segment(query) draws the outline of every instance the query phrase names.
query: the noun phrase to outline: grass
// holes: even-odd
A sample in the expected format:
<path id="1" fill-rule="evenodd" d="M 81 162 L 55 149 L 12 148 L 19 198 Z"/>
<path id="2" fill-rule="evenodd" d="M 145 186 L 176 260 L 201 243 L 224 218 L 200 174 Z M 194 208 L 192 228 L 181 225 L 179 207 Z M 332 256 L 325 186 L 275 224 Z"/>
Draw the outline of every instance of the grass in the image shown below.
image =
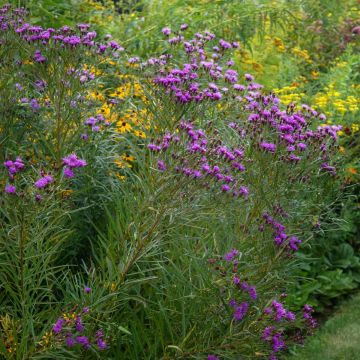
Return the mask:
<path id="1" fill-rule="evenodd" d="M 288 360 L 356 360 L 360 358 L 360 295 L 357 295 L 344 304 L 322 327 L 315 335 L 306 342 L 304 348 L 298 348 L 293 356 L 288 357 Z"/>

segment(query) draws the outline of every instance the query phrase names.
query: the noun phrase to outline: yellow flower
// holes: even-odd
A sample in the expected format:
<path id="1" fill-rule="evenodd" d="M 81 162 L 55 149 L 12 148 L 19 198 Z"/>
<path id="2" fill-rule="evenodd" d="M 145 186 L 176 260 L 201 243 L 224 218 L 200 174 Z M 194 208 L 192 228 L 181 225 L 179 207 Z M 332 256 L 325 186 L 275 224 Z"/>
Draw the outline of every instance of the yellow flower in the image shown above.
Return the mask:
<path id="1" fill-rule="evenodd" d="M 311 72 L 312 77 L 315 79 L 319 77 L 319 72 L 314 70 Z"/>
<path id="2" fill-rule="evenodd" d="M 358 131 L 359 131 L 359 124 L 357 124 L 353 123 L 351 126 L 352 132 L 354 133 Z"/>
<path id="3" fill-rule="evenodd" d="M 146 136 L 145 132 L 144 132 L 140 130 L 134 130 L 134 135 L 137 137 L 142 138 L 146 138 Z"/>
<path id="4" fill-rule="evenodd" d="M 127 154 L 126 153 L 122 155 L 122 159 L 127 162 L 132 161 L 136 160 L 135 159 L 135 157 Z"/>
<path id="5" fill-rule="evenodd" d="M 131 131 L 132 128 L 130 124 L 124 121 L 119 121 L 119 123 L 118 121 L 116 125 L 117 131 L 117 132 L 122 133 L 128 132 Z"/>

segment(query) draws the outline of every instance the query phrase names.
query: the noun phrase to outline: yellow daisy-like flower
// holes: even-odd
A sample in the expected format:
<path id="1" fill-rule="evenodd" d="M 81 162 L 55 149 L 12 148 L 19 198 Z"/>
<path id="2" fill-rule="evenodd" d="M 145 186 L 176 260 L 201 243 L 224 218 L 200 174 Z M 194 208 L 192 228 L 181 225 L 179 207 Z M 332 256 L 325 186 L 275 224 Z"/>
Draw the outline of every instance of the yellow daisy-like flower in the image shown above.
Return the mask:
<path id="1" fill-rule="evenodd" d="M 145 132 L 144 132 L 140 130 L 134 130 L 134 134 L 136 137 L 143 138 L 143 139 L 147 137 L 146 136 Z"/>
<path id="2" fill-rule="evenodd" d="M 131 131 L 132 127 L 128 122 L 124 121 L 119 121 L 116 126 L 117 132 L 122 133 L 128 132 Z"/>
<path id="3" fill-rule="evenodd" d="M 135 157 L 127 154 L 126 153 L 122 155 L 122 159 L 127 162 L 134 161 L 135 159 Z"/>

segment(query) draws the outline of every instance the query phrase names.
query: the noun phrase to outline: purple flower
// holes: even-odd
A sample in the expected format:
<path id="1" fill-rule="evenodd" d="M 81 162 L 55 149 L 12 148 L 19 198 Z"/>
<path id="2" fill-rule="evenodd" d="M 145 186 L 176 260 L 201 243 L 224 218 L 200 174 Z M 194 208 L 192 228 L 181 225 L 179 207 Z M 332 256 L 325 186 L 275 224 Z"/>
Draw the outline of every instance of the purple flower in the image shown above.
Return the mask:
<path id="1" fill-rule="evenodd" d="M 159 160 L 157 164 L 158 169 L 161 171 L 165 171 L 167 169 L 166 165 L 163 161 Z"/>
<path id="2" fill-rule="evenodd" d="M 273 153 L 276 151 L 276 145 L 272 143 L 262 142 L 261 144 L 260 142 L 260 147 L 264 149 L 266 151 Z"/>
<path id="3" fill-rule="evenodd" d="M 211 354 L 207 356 L 207 360 L 220 360 L 217 356 L 213 355 L 211 355 Z"/>
<path id="4" fill-rule="evenodd" d="M 294 313 L 290 311 L 287 311 L 286 315 L 286 319 L 290 321 L 295 321 L 296 319 L 296 317 Z"/>
<path id="5" fill-rule="evenodd" d="M 295 236 L 291 236 L 293 237 L 290 237 L 289 242 L 289 246 L 292 250 L 297 251 L 298 249 L 298 243 L 299 245 L 302 241 Z"/>
<path id="6" fill-rule="evenodd" d="M 239 193 L 246 198 L 248 197 L 249 193 L 249 192 L 248 188 L 244 186 L 240 186 Z"/>
<path id="7" fill-rule="evenodd" d="M 235 308 L 233 316 L 238 321 L 242 320 L 246 314 L 249 306 L 247 302 L 242 302 L 240 305 Z"/>
<path id="8" fill-rule="evenodd" d="M 269 326 L 271 327 L 266 327 L 263 331 L 263 333 L 261 339 L 264 341 L 269 341 L 275 328 L 274 326 Z"/>
<path id="9" fill-rule="evenodd" d="M 99 350 L 105 350 L 107 347 L 106 342 L 101 338 L 100 337 L 97 341 L 97 345 Z"/>
<path id="10" fill-rule="evenodd" d="M 222 192 L 228 192 L 230 190 L 230 186 L 226 184 L 222 185 L 221 188 Z"/>
<path id="11" fill-rule="evenodd" d="M 84 292 L 88 294 L 89 293 L 93 290 L 91 288 L 86 286 L 85 288 L 84 286 Z"/>
<path id="12" fill-rule="evenodd" d="M 232 250 L 223 256 L 223 259 L 227 261 L 232 261 L 239 253 L 240 252 L 236 249 L 232 249 Z"/>
<path id="13" fill-rule="evenodd" d="M 166 36 L 169 36 L 171 32 L 171 29 L 169 27 L 165 27 L 162 29 L 162 33 Z"/>
<path id="14" fill-rule="evenodd" d="M 72 337 L 71 334 L 68 334 L 65 341 L 66 346 L 71 347 L 73 347 L 74 346 L 76 342 L 75 341 Z"/>
<path id="15" fill-rule="evenodd" d="M 6 185 L 5 188 L 5 192 L 9 194 L 15 194 L 16 192 L 16 187 L 13 185 Z"/>
<path id="16" fill-rule="evenodd" d="M 34 185 L 36 187 L 39 189 L 45 188 L 46 187 L 55 180 L 53 178 L 51 175 L 47 175 L 43 177 L 42 177 L 35 182 Z"/>
<path id="17" fill-rule="evenodd" d="M 250 286 L 248 290 L 250 298 L 253 300 L 256 300 L 257 299 L 257 295 L 256 288 L 254 286 Z"/>
<path id="18" fill-rule="evenodd" d="M 63 159 L 63 164 L 69 167 L 70 168 L 74 168 L 83 167 L 87 165 L 86 161 L 82 159 L 78 159 L 77 155 L 75 154 L 71 154 L 64 158 Z"/>
<path id="19" fill-rule="evenodd" d="M 62 329 L 64 323 L 64 319 L 63 318 L 59 318 L 54 325 L 52 331 L 53 329 L 53 331 L 56 335 L 60 333 Z"/>
<path id="20" fill-rule="evenodd" d="M 85 331 L 84 330 L 84 326 L 83 323 L 82 323 L 80 318 L 77 318 L 76 320 L 75 327 L 76 331 L 81 332 Z"/>
<path id="21" fill-rule="evenodd" d="M 64 175 L 66 178 L 70 178 L 69 179 L 74 177 L 74 173 L 69 167 L 65 167 L 63 173 L 64 171 Z"/>
<path id="22" fill-rule="evenodd" d="M 272 344 L 273 342 L 272 348 L 274 352 L 277 352 L 285 348 L 285 343 L 280 333 L 276 333 L 273 337 L 272 340 Z"/>
<path id="23" fill-rule="evenodd" d="M 87 336 L 77 336 L 76 338 L 76 342 L 81 345 L 85 348 L 88 349 L 90 346 L 90 342 Z"/>

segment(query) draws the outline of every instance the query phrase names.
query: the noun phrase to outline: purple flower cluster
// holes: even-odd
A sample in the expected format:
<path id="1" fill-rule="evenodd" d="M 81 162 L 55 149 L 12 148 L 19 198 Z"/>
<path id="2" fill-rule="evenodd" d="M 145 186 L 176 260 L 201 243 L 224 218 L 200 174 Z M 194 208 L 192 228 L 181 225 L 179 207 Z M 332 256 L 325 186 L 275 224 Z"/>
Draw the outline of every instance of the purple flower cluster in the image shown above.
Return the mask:
<path id="1" fill-rule="evenodd" d="M 223 193 L 230 193 L 235 197 L 247 198 L 249 194 L 248 187 L 243 184 L 243 174 L 245 167 L 242 162 L 244 156 L 244 152 L 240 147 L 229 148 L 221 144 L 212 142 L 210 143 L 204 130 L 195 128 L 193 124 L 183 121 L 173 134 L 167 133 L 161 138 L 152 143 L 148 144 L 148 149 L 153 152 L 163 153 L 167 151 L 173 151 L 173 154 L 177 154 L 182 153 L 182 156 L 173 156 L 179 159 L 179 163 L 172 169 L 177 173 L 181 174 L 188 178 L 197 180 L 208 189 L 212 184 L 214 188 Z M 169 168 L 163 160 L 158 160 L 158 169 L 164 171 Z"/>
<path id="2" fill-rule="evenodd" d="M 264 314 L 269 315 L 273 315 L 273 318 L 275 322 L 279 322 L 283 320 L 290 321 L 295 321 L 296 317 L 294 313 L 284 308 L 283 304 L 275 300 L 271 302 L 271 306 L 264 309 Z"/>
<path id="3" fill-rule="evenodd" d="M 276 355 L 279 351 L 287 349 L 286 348 L 286 344 L 283 338 L 282 332 L 281 331 L 277 331 L 275 327 L 273 326 L 269 326 L 264 329 L 262 336 L 262 340 L 271 344 L 272 353 L 271 354 L 269 358 L 269 360 L 275 360 L 277 359 Z"/>
<path id="4" fill-rule="evenodd" d="M 277 221 L 267 213 L 263 213 L 263 220 L 264 218 L 266 224 L 270 226 L 273 230 L 274 239 L 274 243 L 278 246 L 281 246 L 286 245 L 289 249 L 293 251 L 297 251 L 298 250 L 298 246 L 302 241 L 295 236 L 288 236 L 286 233 L 286 229 L 284 225 Z"/>
<path id="5" fill-rule="evenodd" d="M 236 286 L 240 290 L 248 292 L 249 295 L 252 300 L 256 300 L 257 299 L 257 295 L 256 288 L 257 287 L 249 285 L 247 282 L 241 282 L 240 277 L 237 275 L 235 275 L 233 279 L 233 282 Z"/>
<path id="6" fill-rule="evenodd" d="M 89 307 L 85 306 L 79 314 L 72 309 L 68 314 L 65 314 L 61 317 L 59 317 L 53 326 L 52 330 L 56 338 L 59 342 L 63 343 L 68 347 L 72 347 L 78 345 L 85 349 L 96 348 L 101 351 L 107 349 L 107 345 L 104 333 L 102 330 L 98 330 L 94 333 L 90 330 L 88 330 L 84 319 L 90 312 Z M 91 288 L 85 286 L 84 291 L 87 294 L 91 292 Z"/>
<path id="7" fill-rule="evenodd" d="M 280 351 L 286 349 L 286 345 L 285 341 L 283 337 L 283 329 L 281 326 L 280 330 L 274 325 L 265 327 L 261 339 L 265 342 L 271 343 L 272 352 L 269 359 L 277 360 L 276 354 Z M 271 306 L 264 309 L 264 316 L 271 316 L 272 320 L 276 323 L 284 322 L 293 322 L 297 319 L 294 313 L 286 309 L 285 308 L 282 303 L 274 300 L 271 304 Z"/>
<path id="8" fill-rule="evenodd" d="M 76 168 L 83 167 L 87 165 L 86 161 L 82 159 L 79 159 L 76 154 L 71 154 L 64 158 L 63 159 L 63 164 L 65 165 L 64 170 L 64 174 L 66 178 L 70 178 L 69 179 L 74 177 L 74 171 L 72 171 Z"/>
<path id="9" fill-rule="evenodd" d="M 25 9 L 12 9 L 11 6 L 5 5 L 0 8 L 0 31 L 13 31 L 20 37 L 27 42 L 36 44 L 40 47 L 45 47 L 51 44 L 59 44 L 58 49 L 67 48 L 72 50 L 79 47 L 91 48 L 95 49 L 98 53 L 103 53 L 107 50 L 115 55 L 116 53 L 125 50 L 115 41 L 108 41 L 105 43 L 99 43 L 94 41 L 98 34 L 94 31 L 89 31 L 90 26 L 87 24 L 78 24 L 78 30 L 73 29 L 68 26 L 64 26 L 59 29 L 47 28 L 47 29 L 40 26 L 35 26 L 28 23 L 24 20 L 27 14 Z M 33 57 L 34 61 L 38 63 L 43 63 L 47 61 L 46 57 L 40 52 L 42 51 L 37 49 Z"/>
<path id="10" fill-rule="evenodd" d="M 34 186 L 39 189 L 43 189 L 47 187 L 48 185 L 54 181 L 53 177 L 50 175 L 46 175 L 44 176 L 43 176 L 34 183 Z"/>
<path id="11" fill-rule="evenodd" d="M 197 32 L 191 40 L 185 40 L 183 36 L 179 33 L 175 33 L 174 37 L 168 39 L 169 44 L 181 44 L 185 52 L 188 62 L 183 64 L 181 67 L 176 66 L 172 68 L 168 66 L 168 60 L 171 59 L 171 55 L 163 56 L 158 59 L 151 58 L 144 64 L 145 66 L 154 65 L 158 66 L 156 75 L 153 80 L 155 84 L 165 89 L 166 93 L 171 94 L 176 101 L 181 103 L 200 102 L 207 100 L 219 101 L 229 90 L 226 86 L 226 83 L 234 84 L 234 88 L 238 87 L 238 74 L 236 70 L 228 69 L 235 63 L 231 60 L 227 60 L 225 67 L 220 64 L 220 60 L 226 56 L 229 49 L 233 49 L 239 46 L 237 42 L 229 43 L 222 39 L 216 45 L 211 48 L 210 43 L 216 36 L 206 30 L 203 34 Z M 166 27 L 161 30 L 165 36 L 170 36 L 171 32 L 170 28 Z M 183 24 L 180 29 L 183 30 L 187 28 L 187 24 Z"/>
<path id="12" fill-rule="evenodd" d="M 314 310 L 311 305 L 305 304 L 302 311 L 303 311 L 303 318 L 305 319 L 307 326 L 311 329 L 313 329 L 317 327 L 317 323 L 316 319 L 314 319 L 312 315 L 314 311 Z"/>
<path id="13" fill-rule="evenodd" d="M 242 302 L 239 304 L 234 300 L 230 300 L 229 304 L 234 310 L 233 316 L 236 321 L 241 321 L 245 316 L 248 311 L 249 307 L 249 306 L 248 302 Z"/>
<path id="14" fill-rule="evenodd" d="M 101 125 L 108 126 L 111 124 L 109 122 L 105 120 L 105 117 L 101 114 L 97 114 L 96 116 L 92 116 L 88 118 L 84 121 L 84 124 L 90 127 L 92 131 L 92 132 L 96 133 L 100 131 L 101 129 Z"/>
<path id="15" fill-rule="evenodd" d="M 17 157 L 16 160 L 12 161 L 13 160 L 7 160 L 4 162 L 4 166 L 7 168 L 10 179 L 14 179 L 14 175 L 24 169 L 25 166 L 22 159 L 19 157 Z"/>
<path id="16" fill-rule="evenodd" d="M 14 160 L 6 160 L 3 165 L 7 168 L 9 179 L 10 181 L 14 181 L 17 173 L 23 170 L 25 166 L 23 160 L 19 157 L 18 157 Z M 12 184 L 7 184 L 5 187 L 5 192 L 8 194 L 16 194 L 16 186 Z"/>

